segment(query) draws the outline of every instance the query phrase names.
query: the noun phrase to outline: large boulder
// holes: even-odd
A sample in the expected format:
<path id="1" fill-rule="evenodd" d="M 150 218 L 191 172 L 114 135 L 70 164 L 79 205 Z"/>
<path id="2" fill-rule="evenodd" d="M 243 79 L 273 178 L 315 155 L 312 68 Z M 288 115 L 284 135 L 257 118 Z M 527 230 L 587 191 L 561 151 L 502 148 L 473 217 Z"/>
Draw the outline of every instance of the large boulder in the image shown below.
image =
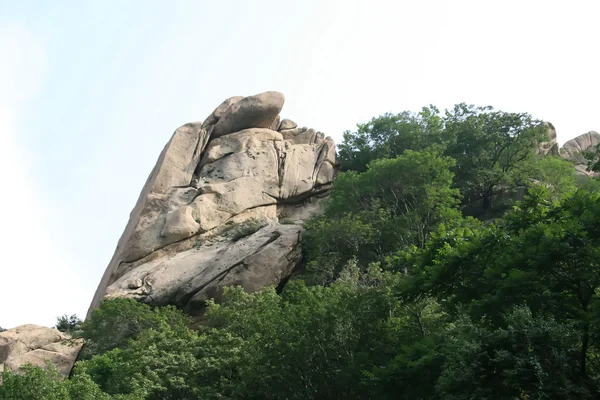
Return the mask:
<path id="1" fill-rule="evenodd" d="M 584 134 L 578 136 L 564 143 L 563 147 L 561 149 L 561 154 L 565 157 L 570 159 L 583 161 L 585 160 L 584 153 L 588 151 L 593 151 L 600 142 L 600 133 L 593 131 L 591 131 Z"/>
<path id="2" fill-rule="evenodd" d="M 598 176 L 598 174 L 588 170 L 587 167 L 588 161 L 585 157 L 585 153 L 588 152 L 594 151 L 600 142 L 600 133 L 591 130 L 590 132 L 580 135 L 564 143 L 563 147 L 560 150 L 560 155 L 564 158 L 574 163 L 577 173 L 581 175 L 592 176 Z"/>
<path id="3" fill-rule="evenodd" d="M 34 325 L 23 325 L 0 333 L 0 374 L 6 370 L 17 371 L 22 366 L 29 364 L 45 368 L 47 361 L 56 366 L 61 374 L 68 376 L 83 344 L 82 340 L 72 340 L 71 337 L 55 329 Z"/>
<path id="4" fill-rule="evenodd" d="M 111 261 L 96 292 L 91 309 L 104 297 L 128 297 L 154 305 L 177 305 L 191 314 L 201 313 L 208 298 L 219 299 L 224 286 L 239 285 L 251 292 L 284 282 L 301 262 L 301 235 L 303 221 L 320 211 L 320 204 L 327 195 L 335 174 L 335 146 L 332 139 L 313 129 L 292 127 L 293 123 L 285 122 L 286 130 L 278 131 L 283 95 L 274 91 L 244 98 L 234 97 L 226 100 L 202 123 L 187 124 L 177 130 L 165 148 L 144 187 Z"/>
<path id="5" fill-rule="evenodd" d="M 212 135 L 214 137 L 219 137 L 245 129 L 250 128 L 270 128 L 276 120 L 284 104 L 284 95 L 278 92 L 267 92 L 244 98 L 231 104 L 222 114 L 218 120 L 214 125 Z"/>

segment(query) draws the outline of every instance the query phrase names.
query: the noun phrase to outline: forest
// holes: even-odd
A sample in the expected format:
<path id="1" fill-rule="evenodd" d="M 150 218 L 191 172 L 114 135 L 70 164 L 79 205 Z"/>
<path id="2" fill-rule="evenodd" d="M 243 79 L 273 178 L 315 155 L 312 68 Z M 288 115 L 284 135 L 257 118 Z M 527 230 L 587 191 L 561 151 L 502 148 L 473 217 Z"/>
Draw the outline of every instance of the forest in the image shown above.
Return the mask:
<path id="1" fill-rule="evenodd" d="M 540 152 L 540 144 L 549 141 L 548 125 L 526 113 L 511 113 L 462 103 L 443 112 L 431 105 L 415 111 L 381 115 L 345 133 L 338 148 L 339 172 L 323 211 L 308 221 L 302 239 L 305 264 L 284 286 L 247 294 L 239 287 L 228 288 L 219 304 L 209 300 L 204 317 L 192 319 L 173 306 L 153 308 L 129 299 L 106 300 L 84 321 L 63 317 L 57 326 L 86 343 L 69 379 L 61 379 L 55 368 L 24 367 L 20 372 L 5 372 L 0 400 L 55 400 L 265 399 L 600 399 L 600 183 L 590 171 L 600 171 L 599 150 L 584 154 L 590 174 L 577 173 L 573 160 Z"/>

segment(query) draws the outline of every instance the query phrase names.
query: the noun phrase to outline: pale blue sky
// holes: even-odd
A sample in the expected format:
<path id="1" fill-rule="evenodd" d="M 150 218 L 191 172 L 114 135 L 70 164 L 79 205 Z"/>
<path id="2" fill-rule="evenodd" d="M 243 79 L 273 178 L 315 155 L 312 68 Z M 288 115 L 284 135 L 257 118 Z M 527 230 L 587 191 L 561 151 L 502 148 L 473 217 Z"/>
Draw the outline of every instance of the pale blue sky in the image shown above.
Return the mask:
<path id="1" fill-rule="evenodd" d="M 56 315 L 76 313 L 83 316 L 145 180 L 164 145 L 178 125 L 204 119 L 224 98 L 276 89 L 287 95 L 283 115 L 327 133 L 339 141 L 343 131 L 386 111 L 416 110 L 430 102 L 443 108 L 462 101 L 514 111 L 525 111 L 555 124 L 561 142 L 590 130 L 600 130 L 600 92 L 598 7 L 595 1 L 377 1 L 340 0 L 266 1 L 0 1 L 0 165 L 4 175 L 0 205 L 4 214 L 0 238 L 0 326 L 9 327 L 24 323 L 52 324 Z"/>

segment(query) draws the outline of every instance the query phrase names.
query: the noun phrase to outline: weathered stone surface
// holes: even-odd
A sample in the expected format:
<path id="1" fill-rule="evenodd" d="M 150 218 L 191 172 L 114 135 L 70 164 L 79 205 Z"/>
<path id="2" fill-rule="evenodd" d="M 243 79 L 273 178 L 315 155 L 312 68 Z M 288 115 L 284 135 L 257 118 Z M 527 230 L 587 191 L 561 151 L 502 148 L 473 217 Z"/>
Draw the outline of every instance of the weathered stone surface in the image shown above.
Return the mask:
<path id="1" fill-rule="evenodd" d="M 278 131 L 281 121 L 281 119 L 279 115 L 278 115 L 271 125 L 270 125 L 269 129 L 270 129 L 274 131 Z"/>
<path id="2" fill-rule="evenodd" d="M 538 150 L 538 153 L 542 155 L 552 155 L 556 156 L 559 155 L 559 149 L 557 141 L 557 133 L 555 128 L 552 123 L 548 122 L 544 122 L 547 128 L 549 139 L 549 141 L 540 143 Z"/>
<path id="3" fill-rule="evenodd" d="M 564 143 L 563 147 L 561 149 L 561 154 L 565 157 L 577 160 L 584 161 L 583 153 L 587 151 L 593 151 L 600 142 L 600 133 L 593 131 L 591 131 L 584 134 L 578 136 Z"/>
<path id="4" fill-rule="evenodd" d="M 596 177 L 600 174 L 594 172 L 587 169 L 588 160 L 584 156 L 585 152 L 594 151 L 597 145 L 600 144 L 600 133 L 590 131 L 590 132 L 580 135 L 566 142 L 559 151 L 560 156 L 574 163 L 576 172 L 580 175 L 584 175 L 592 177 Z"/>
<path id="5" fill-rule="evenodd" d="M 61 374 L 65 376 L 69 374 L 83 344 L 82 340 L 70 340 L 69 336 L 58 331 L 58 330 L 36 325 L 23 325 L 0 333 L 0 374 L 6 370 L 17 371 L 23 365 L 30 364 L 44 368 L 46 367 L 46 361 L 49 361 L 57 367 Z"/>
<path id="6" fill-rule="evenodd" d="M 255 291 L 269 285 L 277 285 L 292 272 L 300 256 L 299 239 L 301 229 L 300 225 L 267 225 L 253 232 L 251 227 L 246 231 L 243 224 L 232 224 L 231 229 L 224 234 L 200 244 L 188 250 L 149 262 L 131 270 L 107 289 L 108 296 L 133 298 L 156 305 L 176 304 L 193 314 L 201 310 L 204 302 L 210 298 L 218 299 L 224 287 L 230 285 L 240 285 L 249 291 Z M 136 284 L 140 279 L 143 283 L 140 287 L 132 289 Z"/>
<path id="7" fill-rule="evenodd" d="M 283 119 L 280 124 L 278 128 L 279 131 L 293 129 L 297 127 L 297 124 L 293 121 L 289 119 Z"/>
<path id="8" fill-rule="evenodd" d="M 156 220 L 161 219 L 171 210 L 193 198 L 196 190 L 193 186 L 194 173 L 210 135 L 206 129 L 202 129 L 200 122 L 186 124 L 177 129 L 161 153 L 143 188 L 136 204 L 130 215 L 130 219 L 119 241 L 115 252 L 101 280 L 92 302 L 92 306 L 96 306 L 102 297 L 108 284 L 116 278 L 121 263 L 142 258 L 150 252 L 172 243 L 173 237 L 160 236 L 162 229 L 162 224 L 157 224 Z"/>
<path id="9" fill-rule="evenodd" d="M 228 108 L 214 125 L 212 133 L 213 138 L 219 137 L 245 129 L 250 128 L 270 128 L 278 116 L 284 104 L 284 95 L 278 92 L 266 92 L 253 96 L 247 97 L 234 103 Z"/>
<path id="10" fill-rule="evenodd" d="M 250 292 L 267 286 L 281 284 L 300 262 L 300 236 L 303 221 L 320 211 L 320 204 L 327 194 L 335 175 L 335 146 L 332 139 L 313 129 L 305 128 L 276 129 L 295 126 L 290 120 L 278 121 L 284 96 L 273 91 L 255 96 L 230 98 L 217 107 L 204 123 L 189 124 L 177 130 L 161 156 L 142 192 L 115 253 L 99 286 L 91 308 L 95 307 L 103 296 L 130 297 L 155 305 L 175 304 L 193 314 L 201 312 L 205 301 L 212 297 L 219 298 L 224 286 L 240 285 Z"/>
<path id="11" fill-rule="evenodd" d="M 232 104 L 236 103 L 244 98 L 243 96 L 234 96 L 227 99 L 216 108 L 211 115 L 210 114 L 202 124 L 202 129 L 208 129 L 212 126 L 217 123 L 222 116 Z"/>

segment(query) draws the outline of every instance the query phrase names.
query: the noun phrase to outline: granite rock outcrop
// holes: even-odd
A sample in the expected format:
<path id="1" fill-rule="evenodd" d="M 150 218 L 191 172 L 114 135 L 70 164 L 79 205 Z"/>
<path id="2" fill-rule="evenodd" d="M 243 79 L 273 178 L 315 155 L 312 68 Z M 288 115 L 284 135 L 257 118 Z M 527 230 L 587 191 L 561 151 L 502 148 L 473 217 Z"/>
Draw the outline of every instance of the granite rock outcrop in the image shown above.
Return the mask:
<path id="1" fill-rule="evenodd" d="M 301 248 L 300 237 L 305 219 L 319 212 L 320 204 L 327 195 L 335 175 L 335 146 L 333 140 L 316 130 L 298 126 L 294 121 L 279 118 L 285 97 L 279 92 L 267 92 L 253 96 L 229 98 L 222 103 L 202 122 L 189 123 L 177 129 L 162 152 L 141 193 L 118 245 L 98 288 L 90 309 L 96 307 L 103 297 L 128 297 L 153 305 L 173 304 L 193 315 L 202 313 L 205 300 L 219 297 L 225 286 L 239 285 L 249 292 L 284 282 L 301 263 Z"/>

